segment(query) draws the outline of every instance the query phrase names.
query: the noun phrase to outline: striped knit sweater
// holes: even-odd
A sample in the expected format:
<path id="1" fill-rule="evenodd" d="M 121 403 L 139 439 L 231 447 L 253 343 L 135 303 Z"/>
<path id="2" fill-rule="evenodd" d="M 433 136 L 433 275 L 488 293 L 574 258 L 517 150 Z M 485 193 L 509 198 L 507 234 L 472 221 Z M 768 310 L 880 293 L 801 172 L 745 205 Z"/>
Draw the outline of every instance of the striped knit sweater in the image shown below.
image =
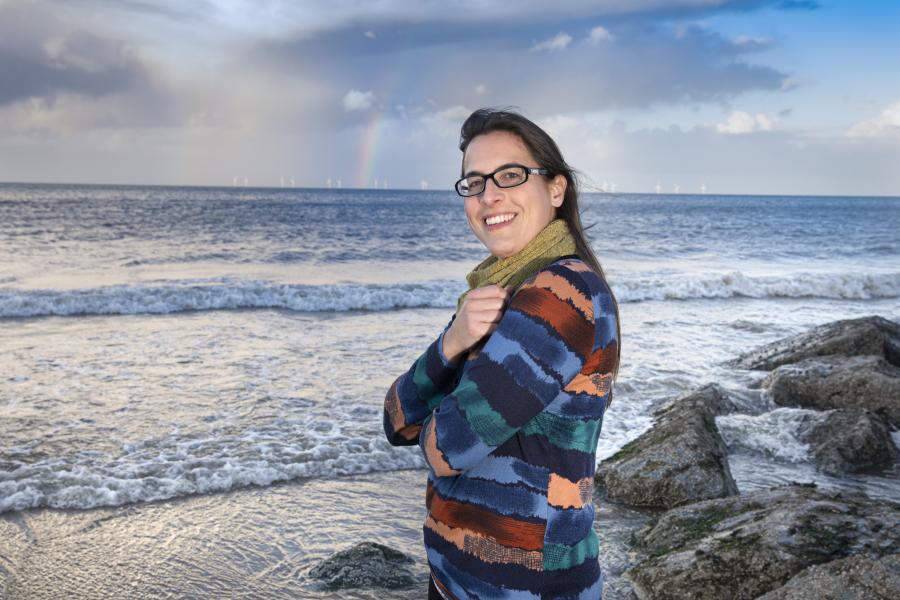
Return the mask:
<path id="1" fill-rule="evenodd" d="M 564 257 L 533 275 L 513 294 L 497 327 L 480 350 L 453 364 L 442 353 L 442 339 L 450 325 L 388 390 L 384 406 L 384 430 L 391 445 L 419 445 L 429 467 L 426 489 L 427 516 L 423 529 L 428 561 L 437 587 L 449 599 L 600 599 L 603 579 L 598 560 L 598 539 L 592 527 L 594 516 L 592 497 L 596 447 L 617 358 L 616 320 L 612 297 L 606 282 L 577 257 Z"/>

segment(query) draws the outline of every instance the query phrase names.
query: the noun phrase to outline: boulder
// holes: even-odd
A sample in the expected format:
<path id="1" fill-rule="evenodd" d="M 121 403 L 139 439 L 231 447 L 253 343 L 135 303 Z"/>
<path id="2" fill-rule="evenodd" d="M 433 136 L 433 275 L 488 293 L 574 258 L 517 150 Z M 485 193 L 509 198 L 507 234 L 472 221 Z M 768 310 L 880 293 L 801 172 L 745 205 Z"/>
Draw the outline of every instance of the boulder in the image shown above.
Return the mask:
<path id="1" fill-rule="evenodd" d="M 668 508 L 700 500 L 735 495 L 738 491 L 729 468 L 725 445 L 715 424 L 714 415 L 728 408 L 728 400 L 719 386 L 711 384 L 678 398 L 665 408 L 655 413 L 656 422 L 651 429 L 627 444 L 618 453 L 600 463 L 597 472 L 597 480 L 608 499 L 633 506 Z"/>
<path id="2" fill-rule="evenodd" d="M 854 556 L 807 568 L 792 578 L 783 586 L 761 596 L 756 600 L 863 600 L 900 598 L 900 554 L 893 554 L 876 559 L 865 556 Z"/>
<path id="3" fill-rule="evenodd" d="M 800 435 L 801 440 L 811 446 L 812 454 L 819 468 L 830 475 L 839 475 L 847 473 L 870 472 L 891 466 L 897 457 L 897 450 L 891 437 L 888 423 L 876 413 L 860 408 L 832 410 L 825 419 L 806 428 Z"/>
<path id="4" fill-rule="evenodd" d="M 884 416 L 893 428 L 900 427 L 900 369 L 877 356 L 865 356 L 843 357 L 832 356 L 809 358 L 795 364 L 780 366 L 770 373 L 762 383 L 777 405 L 801 407 L 823 410 L 853 407 L 865 408 Z"/>
<path id="5" fill-rule="evenodd" d="M 410 567 L 415 563 L 414 559 L 401 552 L 374 542 L 361 542 L 350 548 L 338 552 L 312 568 L 309 573 L 311 577 L 322 580 L 326 590 L 348 589 L 366 587 L 375 587 L 387 589 L 410 587 L 418 582 Z"/>
<path id="6" fill-rule="evenodd" d="M 848 356 L 869 355 L 879 356 L 895 366 L 900 367 L 900 324 L 878 316 L 871 316 L 862 318 L 836 321 L 818 326 L 806 332 L 771 343 L 746 353 L 726 363 L 731 366 L 747 369 L 771 370 L 783 365 L 797 362 L 811 357 L 834 355 Z"/>
<path id="7" fill-rule="evenodd" d="M 633 542 L 649 556 L 627 572 L 639 598 L 717 600 L 723 598 L 748 600 L 780 587 L 807 567 L 857 554 L 879 557 L 900 552 L 900 504 L 883 500 L 875 501 L 862 494 L 819 490 L 813 485 L 796 484 L 759 490 L 738 496 L 704 501 L 668 510 L 652 524 L 635 534 Z"/>

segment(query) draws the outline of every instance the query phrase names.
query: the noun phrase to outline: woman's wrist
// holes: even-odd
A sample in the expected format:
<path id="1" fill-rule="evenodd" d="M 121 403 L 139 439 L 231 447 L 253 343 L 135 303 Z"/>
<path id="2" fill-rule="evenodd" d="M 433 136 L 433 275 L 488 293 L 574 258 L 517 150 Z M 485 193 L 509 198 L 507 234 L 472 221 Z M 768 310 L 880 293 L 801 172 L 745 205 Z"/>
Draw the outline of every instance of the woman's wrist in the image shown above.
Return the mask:
<path id="1" fill-rule="evenodd" d="M 453 335 L 453 330 L 452 327 L 443 334 L 441 344 L 439 349 L 443 354 L 445 359 L 451 363 L 456 362 L 465 350 L 465 348 L 460 346 Z"/>

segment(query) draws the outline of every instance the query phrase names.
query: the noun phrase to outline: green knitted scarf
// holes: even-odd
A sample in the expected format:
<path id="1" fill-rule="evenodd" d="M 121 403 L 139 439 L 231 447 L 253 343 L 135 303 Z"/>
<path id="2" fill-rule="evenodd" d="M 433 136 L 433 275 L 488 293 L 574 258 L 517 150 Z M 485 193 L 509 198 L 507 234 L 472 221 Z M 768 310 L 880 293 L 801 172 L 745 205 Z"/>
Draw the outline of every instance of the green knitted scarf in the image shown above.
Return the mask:
<path id="1" fill-rule="evenodd" d="M 533 274 L 564 256 L 577 253 L 576 244 L 565 220 L 558 218 L 553 220 L 521 250 L 510 257 L 498 258 L 492 255 L 477 265 L 466 277 L 470 288 L 458 298 L 457 313 L 470 290 L 490 284 L 518 287 Z"/>

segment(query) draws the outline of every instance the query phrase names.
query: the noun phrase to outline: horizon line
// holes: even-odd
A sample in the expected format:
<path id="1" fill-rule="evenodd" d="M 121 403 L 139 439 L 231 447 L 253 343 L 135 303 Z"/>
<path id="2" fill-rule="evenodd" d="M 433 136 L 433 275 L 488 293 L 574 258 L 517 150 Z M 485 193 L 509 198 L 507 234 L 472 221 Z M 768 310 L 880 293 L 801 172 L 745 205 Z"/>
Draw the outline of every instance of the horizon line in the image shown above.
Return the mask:
<path id="1" fill-rule="evenodd" d="M 308 187 L 300 186 L 292 187 L 270 186 L 250 186 L 187 184 L 110 183 L 60 182 L 16 181 L 0 181 L 0 185 L 35 185 L 58 186 L 107 187 L 189 188 L 198 188 L 232 190 L 261 190 L 300 191 L 304 190 L 349 191 L 409 192 L 454 193 L 453 188 L 441 189 L 402 188 L 346 187 Z M 847 198 L 879 198 L 900 199 L 900 195 L 874 194 L 856 194 L 852 195 L 840 194 L 784 193 L 686 192 L 658 192 L 654 190 L 648 191 L 612 192 L 600 190 L 594 191 L 581 189 L 579 194 L 614 195 L 704 196 L 761 196 L 784 197 L 824 197 Z"/>

